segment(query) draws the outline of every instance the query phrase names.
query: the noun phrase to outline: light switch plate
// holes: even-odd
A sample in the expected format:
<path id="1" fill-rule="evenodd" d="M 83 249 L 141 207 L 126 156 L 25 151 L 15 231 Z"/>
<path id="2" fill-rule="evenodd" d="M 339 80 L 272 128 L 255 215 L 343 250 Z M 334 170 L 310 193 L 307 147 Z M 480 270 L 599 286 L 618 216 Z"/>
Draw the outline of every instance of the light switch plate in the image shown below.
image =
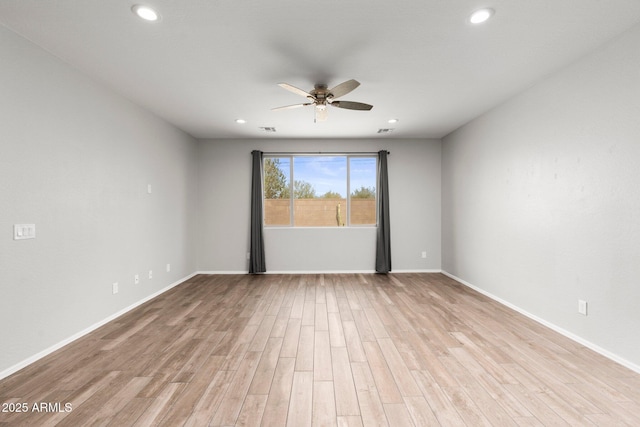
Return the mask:
<path id="1" fill-rule="evenodd" d="M 32 239 L 36 237 L 35 230 L 35 224 L 14 224 L 14 240 Z"/>
<path id="2" fill-rule="evenodd" d="M 587 305 L 588 307 L 587 301 L 582 300 L 578 300 L 578 313 L 586 316 L 587 314 Z"/>

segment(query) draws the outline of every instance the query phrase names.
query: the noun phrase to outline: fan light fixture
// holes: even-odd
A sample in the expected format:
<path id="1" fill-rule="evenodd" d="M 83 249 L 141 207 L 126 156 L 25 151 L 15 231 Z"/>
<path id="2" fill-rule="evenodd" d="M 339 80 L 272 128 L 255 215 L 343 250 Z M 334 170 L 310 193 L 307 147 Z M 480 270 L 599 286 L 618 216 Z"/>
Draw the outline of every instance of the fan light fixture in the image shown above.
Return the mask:
<path id="1" fill-rule="evenodd" d="M 472 13 L 469 19 L 469 22 L 473 24 L 480 24 L 485 22 L 492 17 L 492 16 L 495 12 L 493 9 L 489 8 L 484 8 L 476 11 Z"/>
<path id="2" fill-rule="evenodd" d="M 392 118 L 393 119 L 389 119 L 388 122 L 389 123 L 391 124 L 399 122 L 398 121 L 398 119 Z"/>
<path id="3" fill-rule="evenodd" d="M 241 124 L 245 124 L 246 122 L 246 120 L 244 119 L 239 118 L 235 120 L 236 123 Z"/>
<path id="4" fill-rule="evenodd" d="M 160 20 L 160 15 L 152 8 L 148 6 L 142 5 L 137 4 L 132 7 L 132 12 L 142 19 L 152 22 Z"/>
<path id="5" fill-rule="evenodd" d="M 271 111 L 275 111 L 295 108 L 307 106 L 314 106 L 315 114 L 314 122 L 322 122 L 327 120 L 327 116 L 328 110 L 327 105 L 334 107 L 353 110 L 367 111 L 373 109 L 372 105 L 359 102 L 338 100 L 337 99 L 349 93 L 358 87 L 361 84 L 352 78 L 328 90 L 327 84 L 318 84 L 314 85 L 314 89 L 308 92 L 286 83 L 279 83 L 279 86 L 289 91 L 306 98 L 308 102 L 274 108 Z"/>

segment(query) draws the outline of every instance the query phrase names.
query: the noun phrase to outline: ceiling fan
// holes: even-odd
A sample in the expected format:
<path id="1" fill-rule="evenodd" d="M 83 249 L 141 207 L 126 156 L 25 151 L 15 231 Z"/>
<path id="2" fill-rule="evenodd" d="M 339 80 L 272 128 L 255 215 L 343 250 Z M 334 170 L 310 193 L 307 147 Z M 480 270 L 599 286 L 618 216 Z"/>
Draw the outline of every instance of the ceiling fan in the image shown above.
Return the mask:
<path id="1" fill-rule="evenodd" d="M 327 105 L 340 108 L 355 110 L 362 110 L 367 111 L 372 109 L 373 105 L 358 102 L 335 100 L 345 95 L 357 88 L 361 84 L 357 81 L 352 79 L 339 84 L 329 90 L 325 84 L 316 84 L 313 90 L 308 92 L 286 83 L 279 83 L 279 86 L 294 93 L 298 94 L 307 98 L 309 102 L 273 108 L 272 111 L 296 108 L 305 106 L 314 105 L 315 109 L 315 117 L 314 122 L 326 121 L 327 117 Z"/>

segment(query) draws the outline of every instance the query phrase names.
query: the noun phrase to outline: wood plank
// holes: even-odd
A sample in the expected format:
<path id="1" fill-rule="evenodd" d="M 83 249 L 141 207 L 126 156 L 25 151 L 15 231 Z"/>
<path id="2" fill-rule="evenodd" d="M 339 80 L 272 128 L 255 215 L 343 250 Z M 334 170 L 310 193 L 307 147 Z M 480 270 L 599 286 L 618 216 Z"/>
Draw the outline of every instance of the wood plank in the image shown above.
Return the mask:
<path id="1" fill-rule="evenodd" d="M 428 372 L 424 371 L 413 371 L 412 374 L 418 385 L 421 389 L 423 395 L 428 402 L 440 424 L 454 426 L 466 424 L 460 416 L 455 406 L 437 383 L 434 378 L 430 376 Z"/>
<path id="2" fill-rule="evenodd" d="M 295 358 L 297 355 L 301 326 L 301 320 L 294 318 L 289 319 L 284 338 L 280 356 L 286 358 L 291 357 Z"/>
<path id="3" fill-rule="evenodd" d="M 140 416 L 133 425 L 137 427 L 152 425 L 159 419 L 160 415 L 164 410 L 166 414 L 168 406 L 169 408 L 175 400 L 175 397 L 181 393 L 186 386 L 184 383 L 167 383 L 160 393 Z"/>
<path id="4" fill-rule="evenodd" d="M 278 362 L 270 390 L 262 419 L 261 425 L 266 427 L 273 426 L 282 426 L 286 424 L 294 372 L 295 364 L 295 358 L 280 358 Z"/>
<path id="5" fill-rule="evenodd" d="M 173 406 L 169 407 L 161 414 L 161 425 L 178 425 L 185 422 L 191 416 L 194 406 L 197 407 L 198 403 L 210 388 L 212 383 L 215 383 L 221 368 L 224 364 L 223 358 L 219 356 L 215 356 L 208 359 L 206 363 L 199 369 L 194 378 L 177 397 Z"/>
<path id="6" fill-rule="evenodd" d="M 338 416 L 337 419 L 337 423 L 339 427 L 363 427 L 363 423 L 361 417 L 359 416 Z"/>
<path id="7" fill-rule="evenodd" d="M 491 427 L 492 425 L 490 421 L 485 416 L 477 405 L 469 396 L 465 391 L 463 387 L 448 387 L 443 389 L 443 390 L 455 407 L 457 411 L 463 419 L 466 424 L 472 426 L 484 426 Z"/>
<path id="8" fill-rule="evenodd" d="M 352 371 L 363 423 L 368 426 L 387 426 L 388 424 L 382 403 L 368 363 L 357 362 L 351 363 Z"/>
<path id="9" fill-rule="evenodd" d="M 335 292 L 334 284 L 332 280 L 326 280 L 326 288 L 325 295 L 327 307 L 327 313 L 338 313 L 339 311 L 336 293 Z"/>
<path id="10" fill-rule="evenodd" d="M 252 380 L 248 393 L 255 395 L 268 395 L 271 385 L 281 350 L 283 339 L 270 337 L 263 353 L 262 352 L 258 366 Z"/>
<path id="11" fill-rule="evenodd" d="M 227 425 L 234 424 L 237 418 L 258 365 L 260 353 L 256 352 L 247 352 L 229 385 L 222 401 L 211 422 L 214 425 Z"/>
<path id="12" fill-rule="evenodd" d="M 336 411 L 337 415 L 360 415 L 360 411 L 359 407 L 348 355 L 346 348 L 342 347 L 331 347 L 334 385 L 336 400 Z"/>
<path id="13" fill-rule="evenodd" d="M 415 425 L 412 420 L 406 405 L 402 404 L 394 404 L 388 403 L 384 405 L 385 413 L 390 425 L 393 426 L 413 426 Z"/>
<path id="14" fill-rule="evenodd" d="M 307 426 L 311 425 L 313 402 L 312 398 L 313 394 L 313 373 L 305 371 L 294 371 L 290 402 L 286 425 L 292 427 Z"/>
<path id="15" fill-rule="evenodd" d="M 88 416 L 83 422 L 87 425 L 95 425 L 108 423 L 110 418 L 124 409 L 124 408 L 149 381 L 152 378 L 146 377 L 135 377 L 129 381 L 116 393 L 108 399 L 102 402 L 99 408 Z M 65 425 L 65 421 L 71 421 L 69 416 L 57 425 Z M 78 421 L 75 419 L 74 423 Z"/>
<path id="16" fill-rule="evenodd" d="M 260 352 L 263 351 L 269 338 L 271 334 L 272 329 L 276 320 L 276 316 L 264 316 L 260 325 L 256 332 L 250 345 L 248 348 L 248 351 L 256 351 Z"/>
<path id="17" fill-rule="evenodd" d="M 433 412 L 426 399 L 422 396 L 409 396 L 404 398 L 405 404 L 413 422 L 417 426 L 439 426 L 440 424 Z"/>
<path id="18" fill-rule="evenodd" d="M 402 396 L 417 396 L 421 395 L 421 391 L 415 382 L 409 370 L 397 349 L 392 339 L 387 338 L 383 339 L 378 339 L 378 343 L 385 360 Z"/>
<path id="19" fill-rule="evenodd" d="M 116 426 L 132 426 L 151 403 L 152 399 L 150 398 L 133 398 L 120 410 L 113 417 L 109 417 L 103 422 Z"/>
<path id="20" fill-rule="evenodd" d="M 351 310 L 361 341 L 365 342 L 368 341 L 376 341 L 376 336 L 368 320 L 364 311 L 359 309 Z"/>
<path id="21" fill-rule="evenodd" d="M 313 371 L 313 366 L 315 333 L 313 325 L 306 325 L 301 327 L 296 360 L 296 371 Z"/>
<path id="22" fill-rule="evenodd" d="M 218 371 L 198 402 L 193 406 L 193 410 L 186 420 L 184 426 L 187 427 L 196 427 L 209 424 L 213 416 L 216 412 L 233 378 L 235 371 Z M 142 423 L 141 426 L 155 424 L 149 423 Z"/>
<path id="23" fill-rule="evenodd" d="M 244 402 L 236 423 L 235 426 L 246 426 L 248 427 L 260 425 L 262 417 L 267 401 L 268 395 L 256 395 L 248 394 Z"/>
<path id="24" fill-rule="evenodd" d="M 328 324 L 330 336 L 330 342 L 332 347 L 342 347 L 346 346 L 346 344 L 342 321 L 339 312 L 328 312 Z"/>
<path id="25" fill-rule="evenodd" d="M 356 326 L 354 321 L 342 321 L 343 329 L 347 348 L 350 359 L 353 362 L 366 362 L 367 360 L 362 341 L 361 340 Z"/>
<path id="26" fill-rule="evenodd" d="M 288 320 L 288 313 L 285 317 L 276 316 L 276 320 L 271 331 L 270 337 L 279 337 L 284 338 L 289 319 Z"/>
<path id="27" fill-rule="evenodd" d="M 314 381 L 333 381 L 331 350 L 329 335 L 329 332 L 324 330 L 315 330 L 314 352 L 313 365 Z"/>
<path id="28" fill-rule="evenodd" d="M 364 342 L 363 346 L 365 350 L 367 359 L 382 403 L 404 403 L 402 397 L 395 380 L 386 362 L 378 344 L 374 342 Z"/>
<path id="29" fill-rule="evenodd" d="M 364 312 L 371 330 L 376 338 L 389 338 L 389 334 L 377 311 L 373 307 L 369 308 L 365 308 Z M 394 322 L 390 324 L 395 324 Z"/>
<path id="30" fill-rule="evenodd" d="M 337 426 L 337 419 L 335 399 L 334 389 L 334 385 L 332 381 L 314 381 L 313 392 L 313 409 L 312 426 Z"/>
<path id="31" fill-rule="evenodd" d="M 308 299 L 304 301 L 302 319 L 302 326 L 315 326 L 315 313 L 316 305 L 314 301 Z"/>
<path id="32" fill-rule="evenodd" d="M 505 387 L 545 426 L 568 426 L 569 424 L 543 402 L 537 398 L 537 393 L 531 391 L 521 384 L 506 384 Z"/>
<path id="33" fill-rule="evenodd" d="M 329 328 L 327 307 L 326 303 L 316 303 L 315 308 L 315 316 L 314 325 L 316 331 L 328 331 Z"/>

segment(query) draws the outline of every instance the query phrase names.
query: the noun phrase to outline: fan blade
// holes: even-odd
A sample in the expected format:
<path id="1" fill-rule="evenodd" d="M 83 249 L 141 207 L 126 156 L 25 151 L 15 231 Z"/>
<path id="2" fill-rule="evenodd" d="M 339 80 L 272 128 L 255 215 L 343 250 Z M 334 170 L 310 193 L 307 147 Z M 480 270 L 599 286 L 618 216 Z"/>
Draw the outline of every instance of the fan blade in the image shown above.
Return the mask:
<path id="1" fill-rule="evenodd" d="M 360 84 L 357 80 L 351 79 L 340 84 L 329 90 L 329 94 L 333 95 L 334 100 L 335 99 L 345 95 L 350 92 L 357 88 Z"/>
<path id="2" fill-rule="evenodd" d="M 326 121 L 328 116 L 326 108 L 319 108 L 318 105 L 315 109 L 315 117 L 314 121 L 315 123 L 319 122 L 323 122 Z"/>
<path id="3" fill-rule="evenodd" d="M 300 103 L 302 104 L 297 104 L 279 107 L 273 108 L 270 110 L 275 111 L 289 109 L 297 108 L 310 105 L 314 104 L 312 103 Z"/>
<path id="4" fill-rule="evenodd" d="M 365 110 L 367 111 L 372 109 L 373 107 L 372 105 L 358 102 L 346 101 L 333 101 L 330 105 L 334 106 L 335 107 L 354 110 Z"/>
<path id="5" fill-rule="evenodd" d="M 297 94 L 305 97 L 309 97 L 313 98 L 312 95 L 305 91 L 294 86 L 290 85 L 286 83 L 279 83 L 278 85 L 283 88 Z"/>

